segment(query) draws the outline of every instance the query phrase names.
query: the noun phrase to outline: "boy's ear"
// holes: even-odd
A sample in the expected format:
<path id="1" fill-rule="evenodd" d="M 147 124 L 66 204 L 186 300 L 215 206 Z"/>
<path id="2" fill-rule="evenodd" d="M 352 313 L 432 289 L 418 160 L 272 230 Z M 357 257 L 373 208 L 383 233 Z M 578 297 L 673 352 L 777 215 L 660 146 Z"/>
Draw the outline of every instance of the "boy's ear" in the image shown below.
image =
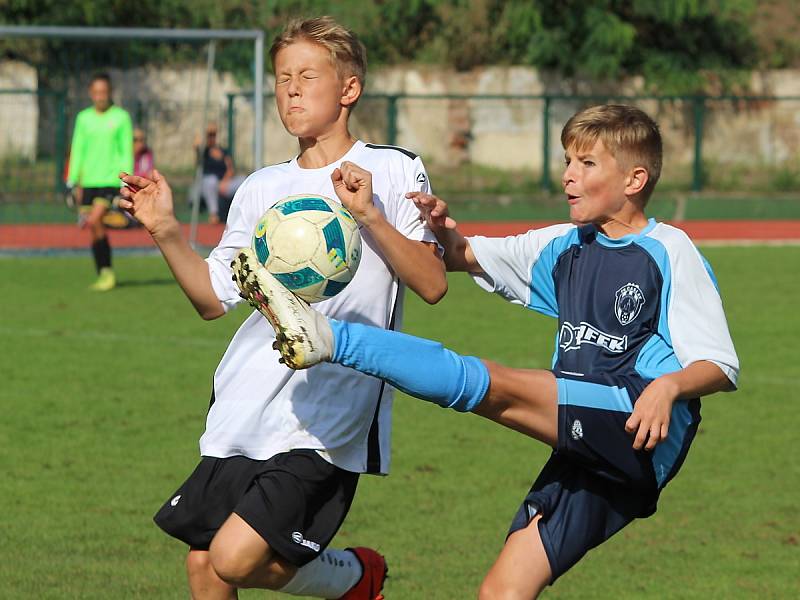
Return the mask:
<path id="1" fill-rule="evenodd" d="M 643 167 L 638 166 L 633 168 L 629 173 L 626 180 L 626 188 L 625 190 L 626 194 L 631 196 L 639 194 L 644 188 L 649 180 L 649 172 Z"/>
<path id="2" fill-rule="evenodd" d="M 362 86 L 360 80 L 355 76 L 351 76 L 344 79 L 343 86 L 343 91 L 341 101 L 343 105 L 348 107 L 353 105 L 359 98 L 362 92 Z"/>

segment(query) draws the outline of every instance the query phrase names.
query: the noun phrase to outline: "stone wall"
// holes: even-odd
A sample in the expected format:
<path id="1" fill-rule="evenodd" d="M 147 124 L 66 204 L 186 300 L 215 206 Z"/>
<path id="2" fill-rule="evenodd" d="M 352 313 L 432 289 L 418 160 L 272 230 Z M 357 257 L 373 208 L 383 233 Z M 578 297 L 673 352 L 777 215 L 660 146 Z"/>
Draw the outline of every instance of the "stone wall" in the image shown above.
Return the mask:
<path id="1" fill-rule="evenodd" d="M 480 96 L 588 93 L 641 94 L 642 82 L 637 78 L 602 88 L 589 82 L 559 79 L 526 67 L 489 67 L 461 73 L 429 67 L 410 66 L 379 69 L 369 75 L 367 93 L 408 95 L 397 102 L 397 143 L 421 154 L 428 163 L 454 165 L 466 162 L 500 168 L 540 171 L 543 163 L 543 101 L 538 99 L 493 99 Z M 111 72 L 115 82 L 115 98 L 146 128 L 159 164 L 188 169 L 193 163 L 192 143 L 202 129 L 206 76 L 203 66 L 183 69 L 133 69 L 126 72 Z M 800 100 L 765 102 L 709 102 L 703 138 L 703 156 L 709 164 L 733 167 L 744 164 L 757 167 L 796 167 L 800 151 Z M 690 101 L 660 102 L 643 100 L 636 103 L 659 121 L 665 139 L 665 172 L 690 172 L 694 152 L 694 115 Z M 0 105 L 0 152 L 29 155 L 35 151 L 38 113 L 35 103 Z M 352 116 L 352 130 L 358 137 L 378 143 L 388 142 L 387 100 L 363 98 Z M 265 100 L 264 149 L 263 164 L 279 163 L 297 153 L 297 142 L 283 129 L 272 99 Z M 235 97 L 235 156 L 244 170 L 252 167 L 253 117 L 252 96 Z M 242 94 L 243 88 L 230 74 L 218 73 L 211 79 L 209 119 L 219 122 L 222 142 L 227 144 L 227 93 Z M 754 75 L 751 88 L 754 94 L 800 96 L 800 71 L 773 71 Z M 554 174 L 564 159 L 558 136 L 565 121 L 581 106 L 574 100 L 552 101 L 550 110 L 548 160 Z M 15 62 L 0 64 L 0 87 L 36 87 L 36 72 Z M 71 91 L 70 116 L 87 103 L 84 82 L 76 82 Z M 470 96 L 456 99 L 417 97 L 448 94 Z M 267 75 L 264 88 L 271 91 L 274 79 Z M 53 131 L 40 123 L 38 131 Z"/>
<path id="2" fill-rule="evenodd" d="M 9 93 L 0 93 L 0 159 L 11 157 L 19 159 L 33 160 L 36 154 L 39 114 L 38 103 L 31 101 L 29 94 Z M 0 61 L 0 90 L 14 91 L 25 90 L 35 90 L 38 84 L 36 70 L 21 61 Z"/>
<path id="3" fill-rule="evenodd" d="M 450 165 L 466 162 L 506 169 L 528 169 L 540 173 L 543 161 L 543 101 L 536 99 L 502 99 L 480 98 L 487 95 L 528 95 L 581 93 L 636 95 L 643 93 L 641 81 L 635 78 L 612 88 L 600 89 L 584 82 L 548 80 L 533 69 L 518 67 L 491 67 L 463 73 L 416 67 L 394 68 L 379 70 L 369 77 L 367 92 L 410 96 L 456 94 L 474 97 L 470 99 L 430 99 L 410 97 L 398 100 L 397 143 L 421 154 L 427 162 Z M 743 165 L 753 168 L 797 167 L 800 156 L 800 71 L 774 71 L 753 76 L 752 93 L 756 95 L 797 96 L 798 100 L 753 102 L 709 101 L 705 115 L 703 138 L 703 158 L 706 163 L 734 168 Z M 691 171 L 694 155 L 694 112 L 691 100 L 673 101 L 638 100 L 635 104 L 656 118 L 662 129 L 665 146 L 665 172 L 686 174 Z M 352 116 L 353 131 L 358 135 L 379 143 L 387 142 L 386 104 L 384 100 L 362 100 Z M 265 109 L 268 118 L 265 127 L 265 164 L 282 161 L 296 153 L 296 143 L 283 129 L 272 102 L 268 100 Z M 563 123 L 584 104 L 573 100 L 553 100 L 550 107 L 548 160 L 552 170 L 557 171 L 564 158 L 559 138 Z M 247 102 L 237 109 L 237 129 L 253 120 Z M 246 125 L 237 145 L 250 143 Z"/>

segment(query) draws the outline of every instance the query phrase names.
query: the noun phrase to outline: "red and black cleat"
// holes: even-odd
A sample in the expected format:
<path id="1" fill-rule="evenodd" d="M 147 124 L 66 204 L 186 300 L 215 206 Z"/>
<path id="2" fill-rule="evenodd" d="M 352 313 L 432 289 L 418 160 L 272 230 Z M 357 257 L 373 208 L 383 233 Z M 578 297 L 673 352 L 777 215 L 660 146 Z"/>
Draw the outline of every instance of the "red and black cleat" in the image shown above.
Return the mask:
<path id="1" fill-rule="evenodd" d="M 362 576 L 358 583 L 338 600 L 385 600 L 381 592 L 388 573 L 387 565 L 384 557 L 373 549 L 362 547 L 346 549 L 354 554 L 362 566 L 363 571 Z"/>

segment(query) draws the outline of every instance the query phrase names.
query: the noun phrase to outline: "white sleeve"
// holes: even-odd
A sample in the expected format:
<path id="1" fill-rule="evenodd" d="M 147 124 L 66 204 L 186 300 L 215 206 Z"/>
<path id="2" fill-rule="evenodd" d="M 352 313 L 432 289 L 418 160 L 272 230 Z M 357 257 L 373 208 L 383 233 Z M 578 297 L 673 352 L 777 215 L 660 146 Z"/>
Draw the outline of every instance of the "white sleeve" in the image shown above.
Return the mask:
<path id="1" fill-rule="evenodd" d="M 552 286 L 552 268 L 557 257 L 571 242 L 571 234 L 578 229 L 572 224 L 559 224 L 527 232 L 523 234 L 501 238 L 490 238 L 481 236 L 469 237 L 468 241 L 475 257 L 483 272 L 479 274 L 471 274 L 475 282 L 486 291 L 495 292 L 510 302 L 534 308 L 546 314 L 555 314 L 558 308 L 549 300 Z M 534 282 L 534 267 L 540 259 L 544 262 L 538 270 L 542 274 L 541 281 Z M 538 307 L 540 298 L 546 306 Z"/>
<path id="2" fill-rule="evenodd" d="M 243 301 L 239 294 L 239 290 L 232 278 L 232 270 L 230 264 L 239 249 L 251 246 L 253 232 L 257 221 L 260 215 L 249 214 L 248 207 L 253 205 L 248 199 L 250 177 L 237 190 L 232 201 L 225 229 L 218 245 L 214 248 L 206 259 L 209 269 L 212 287 L 226 312 Z"/>
<path id="3" fill-rule="evenodd" d="M 670 265 L 670 292 L 667 316 L 667 324 L 675 355 L 682 367 L 701 360 L 709 361 L 717 365 L 735 386 L 738 378 L 739 362 L 729 331 L 720 296 L 709 265 L 684 233 L 674 228 L 665 228 L 654 236 L 666 246 Z"/>
<path id="4" fill-rule="evenodd" d="M 406 198 L 405 193 L 413 191 L 420 191 L 428 193 L 432 193 L 427 173 L 420 157 L 416 157 L 409 165 L 404 168 L 404 175 L 402 189 L 396 189 L 397 204 L 394 223 L 394 227 L 407 238 L 417 241 L 438 243 L 434 235 L 430 230 L 425 222 L 420 221 L 420 213 L 412 201 Z"/>

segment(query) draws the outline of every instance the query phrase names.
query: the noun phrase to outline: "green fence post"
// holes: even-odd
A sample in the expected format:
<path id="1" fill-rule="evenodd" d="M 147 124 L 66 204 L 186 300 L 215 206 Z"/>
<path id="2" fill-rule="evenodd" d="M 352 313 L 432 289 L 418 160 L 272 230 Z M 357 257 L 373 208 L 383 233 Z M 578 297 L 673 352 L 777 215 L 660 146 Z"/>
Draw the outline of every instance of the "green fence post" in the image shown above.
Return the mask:
<path id="1" fill-rule="evenodd" d="M 390 145 L 396 145 L 397 141 L 397 104 L 398 96 L 393 94 L 387 96 L 387 143 Z"/>
<path id="2" fill-rule="evenodd" d="M 63 172 L 64 172 L 66 152 L 66 92 L 63 90 L 56 93 L 56 121 L 55 144 L 55 157 L 54 190 L 57 196 L 63 191 L 64 187 Z"/>
<path id="3" fill-rule="evenodd" d="M 141 99 L 137 98 L 135 102 L 134 115 L 134 126 L 142 129 L 146 132 L 147 128 L 144 118 L 144 107 Z"/>
<path id="4" fill-rule="evenodd" d="M 704 184 L 703 177 L 702 152 L 702 141 L 704 128 L 705 110 L 705 97 L 698 95 L 693 98 L 694 133 L 695 133 L 694 157 L 693 172 L 692 190 L 698 192 L 702 190 Z"/>
<path id="5" fill-rule="evenodd" d="M 550 163 L 549 159 L 550 133 L 549 123 L 550 119 L 550 105 L 551 99 L 548 95 L 544 97 L 542 124 L 543 133 L 542 138 L 542 163 L 541 186 L 543 189 L 549 191 L 551 187 Z"/>
<path id="6" fill-rule="evenodd" d="M 228 150 L 232 160 L 235 160 L 235 147 L 234 104 L 234 93 L 227 93 L 227 140 Z"/>

